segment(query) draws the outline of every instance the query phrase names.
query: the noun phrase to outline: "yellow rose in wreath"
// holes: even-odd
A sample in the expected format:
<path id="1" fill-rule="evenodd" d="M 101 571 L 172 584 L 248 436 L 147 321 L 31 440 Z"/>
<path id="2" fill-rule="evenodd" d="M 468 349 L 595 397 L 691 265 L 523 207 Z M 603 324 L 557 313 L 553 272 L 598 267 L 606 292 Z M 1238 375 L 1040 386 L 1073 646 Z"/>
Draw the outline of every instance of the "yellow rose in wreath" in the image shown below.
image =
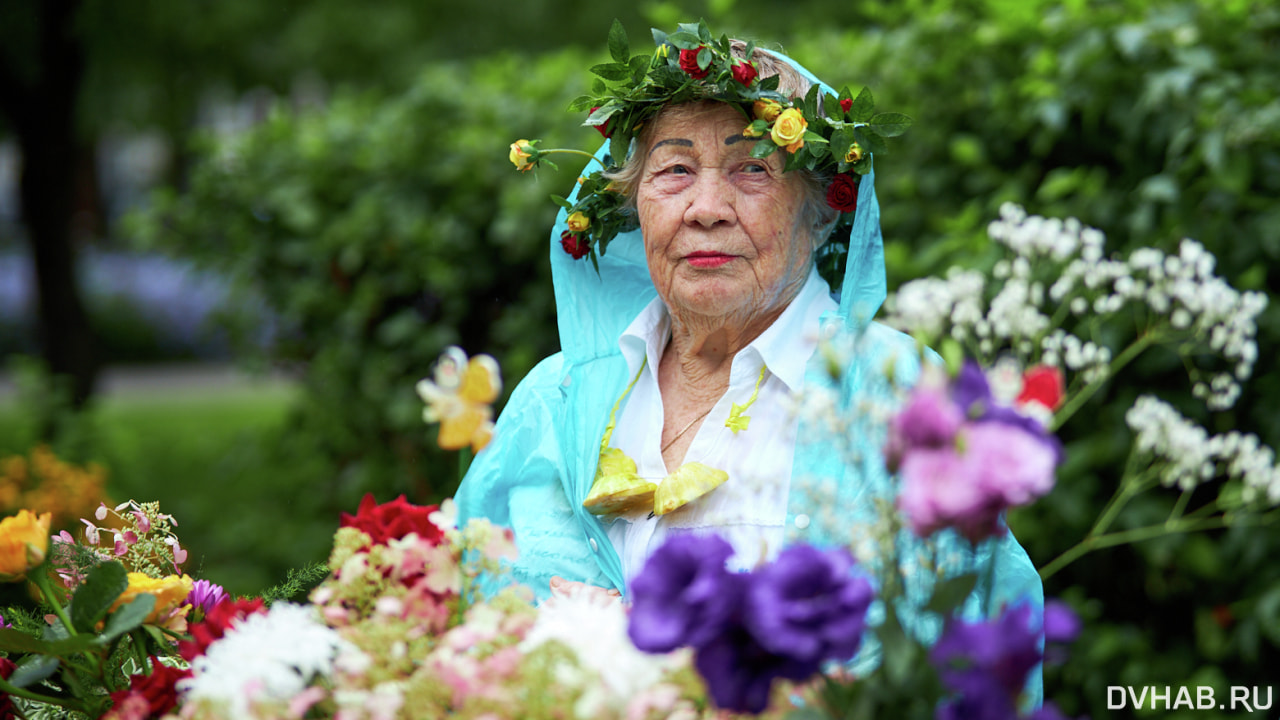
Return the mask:
<path id="1" fill-rule="evenodd" d="M 784 148 L 789 152 L 794 153 L 804 146 L 804 134 L 807 127 L 807 122 L 799 109 L 789 108 L 782 111 L 778 116 L 771 130 L 771 138 L 775 144 Z"/>

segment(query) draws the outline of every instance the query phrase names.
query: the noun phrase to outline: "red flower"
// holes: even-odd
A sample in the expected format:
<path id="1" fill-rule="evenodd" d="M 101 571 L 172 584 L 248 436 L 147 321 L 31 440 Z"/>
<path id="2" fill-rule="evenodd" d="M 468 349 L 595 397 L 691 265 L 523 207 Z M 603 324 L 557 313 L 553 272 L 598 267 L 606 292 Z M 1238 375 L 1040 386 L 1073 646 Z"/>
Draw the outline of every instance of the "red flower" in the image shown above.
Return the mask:
<path id="1" fill-rule="evenodd" d="M 858 182 L 848 174 L 840 174 L 835 176 L 827 189 L 826 201 L 829 206 L 841 212 L 851 212 L 855 210 L 857 202 Z"/>
<path id="2" fill-rule="evenodd" d="M 414 533 L 433 545 L 438 544 L 443 538 L 440 528 L 430 521 L 429 515 L 438 510 L 438 506 L 417 506 L 408 503 L 403 494 L 391 502 L 378 505 L 370 492 L 363 497 L 355 516 L 345 513 L 340 514 L 340 527 L 354 527 L 369 535 L 373 544 L 386 544 L 390 541 Z"/>
<path id="3" fill-rule="evenodd" d="M 699 46 L 698 48 L 692 49 L 684 49 L 680 50 L 679 59 L 679 67 L 694 79 L 704 79 L 709 73 L 709 69 L 703 69 L 699 67 L 697 60 L 698 53 L 706 46 Z"/>
<path id="4" fill-rule="evenodd" d="M 18 717 L 14 712 L 11 697 L 6 693 L 0 693 L 0 720 L 7 720 Z M 8 658 L 0 658 L 0 676 L 7 680 L 12 676 L 16 668 L 16 664 Z"/>
<path id="5" fill-rule="evenodd" d="M 568 230 L 564 230 L 561 235 L 561 245 L 565 252 L 569 254 L 575 260 L 583 257 L 589 252 L 590 248 L 589 243 L 578 234 Z"/>
<path id="6" fill-rule="evenodd" d="M 851 109 L 854 101 L 850 98 L 839 100 L 839 104 L 845 114 L 849 113 Z"/>
<path id="7" fill-rule="evenodd" d="M 192 626 L 189 630 L 192 640 L 179 642 L 179 651 L 183 658 L 189 662 L 202 655 L 213 642 L 222 638 L 232 625 L 251 614 L 265 612 L 264 603 L 261 598 L 232 600 L 225 599 L 215 605 L 207 614 L 203 621 Z"/>
<path id="8" fill-rule="evenodd" d="M 594 126 L 606 139 L 610 137 L 611 133 L 611 128 L 612 118 L 603 124 Z M 590 108 L 589 114 L 594 113 L 600 106 Z"/>
<path id="9" fill-rule="evenodd" d="M 1061 371 L 1055 367 L 1041 365 L 1030 369 L 1024 374 L 1022 391 L 1016 399 L 1016 404 L 1020 405 L 1032 402 L 1036 402 L 1051 410 L 1056 410 L 1062 401 L 1064 390 L 1064 380 Z"/>
<path id="10" fill-rule="evenodd" d="M 741 84 L 748 87 L 758 76 L 758 71 L 753 63 L 744 60 L 734 65 L 732 69 L 733 78 Z"/>
<path id="11" fill-rule="evenodd" d="M 191 671 L 169 667 L 160 663 L 157 658 L 151 657 L 152 674 L 138 674 L 130 677 L 130 687 L 111 693 L 112 709 L 103 718 L 112 718 L 118 716 L 114 711 L 127 703 L 141 709 L 143 702 L 149 711 L 148 717 L 158 718 L 177 707 L 176 681 L 191 676 Z"/>

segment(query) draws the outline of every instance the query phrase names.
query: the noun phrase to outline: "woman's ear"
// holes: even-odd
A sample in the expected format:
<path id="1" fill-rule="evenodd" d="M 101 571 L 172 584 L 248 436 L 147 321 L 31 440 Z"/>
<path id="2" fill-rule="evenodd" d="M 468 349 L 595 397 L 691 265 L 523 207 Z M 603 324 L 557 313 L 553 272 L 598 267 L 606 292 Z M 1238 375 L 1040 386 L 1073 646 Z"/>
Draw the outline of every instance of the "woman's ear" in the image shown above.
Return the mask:
<path id="1" fill-rule="evenodd" d="M 821 247 L 826 243 L 834 229 L 840 215 L 839 211 L 828 206 L 823 208 L 822 212 L 819 213 L 813 228 L 813 240 L 812 245 L 815 250 Z"/>

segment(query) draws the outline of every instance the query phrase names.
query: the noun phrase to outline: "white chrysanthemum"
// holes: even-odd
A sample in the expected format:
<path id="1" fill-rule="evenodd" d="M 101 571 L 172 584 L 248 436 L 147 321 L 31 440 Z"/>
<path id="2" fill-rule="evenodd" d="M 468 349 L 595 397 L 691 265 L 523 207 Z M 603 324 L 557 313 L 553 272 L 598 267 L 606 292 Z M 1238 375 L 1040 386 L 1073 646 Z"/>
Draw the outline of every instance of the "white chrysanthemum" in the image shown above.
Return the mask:
<path id="1" fill-rule="evenodd" d="M 251 704 L 262 701 L 287 701 L 306 688 L 314 677 L 328 675 L 339 652 L 355 651 L 335 631 L 319 622 L 313 607 L 276 602 L 266 614 L 253 614 L 235 624 L 224 637 L 210 645 L 206 653 L 192 662 L 193 677 L 179 681 L 179 688 L 190 701 L 206 700 L 227 705 L 231 717 L 251 717 Z"/>
<path id="2" fill-rule="evenodd" d="M 659 655 L 645 653 L 634 647 L 627 634 L 627 614 L 620 600 L 578 593 L 567 597 L 558 596 L 540 606 L 537 619 L 519 647 L 525 654 L 548 642 L 558 641 L 572 650 L 578 661 L 578 672 L 556 673 L 559 677 L 581 687 L 583 694 L 575 707 L 575 714 L 582 719 L 596 717 L 605 706 L 620 712 L 632 697 L 660 682 L 666 673 L 681 663 L 682 655 L 678 653 Z"/>

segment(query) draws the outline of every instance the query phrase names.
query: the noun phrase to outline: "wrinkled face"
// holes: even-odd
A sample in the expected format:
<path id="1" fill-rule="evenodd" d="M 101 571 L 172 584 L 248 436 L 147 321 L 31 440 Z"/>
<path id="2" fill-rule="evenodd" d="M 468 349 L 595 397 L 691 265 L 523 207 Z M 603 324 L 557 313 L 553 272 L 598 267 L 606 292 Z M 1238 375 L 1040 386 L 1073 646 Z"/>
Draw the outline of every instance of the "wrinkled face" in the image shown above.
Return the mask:
<path id="1" fill-rule="evenodd" d="M 652 129 L 647 158 L 637 188 L 636 202 L 650 273 L 658 293 L 673 313 L 706 316 L 736 315 L 747 320 L 785 307 L 805 283 L 811 263 L 810 233 L 800 223 L 804 191 L 798 173 L 783 173 L 784 156 L 778 152 L 763 160 L 749 156 L 755 140 L 741 136 L 747 122 L 742 114 L 729 105 L 709 103 L 677 107 L 660 114 Z"/>

